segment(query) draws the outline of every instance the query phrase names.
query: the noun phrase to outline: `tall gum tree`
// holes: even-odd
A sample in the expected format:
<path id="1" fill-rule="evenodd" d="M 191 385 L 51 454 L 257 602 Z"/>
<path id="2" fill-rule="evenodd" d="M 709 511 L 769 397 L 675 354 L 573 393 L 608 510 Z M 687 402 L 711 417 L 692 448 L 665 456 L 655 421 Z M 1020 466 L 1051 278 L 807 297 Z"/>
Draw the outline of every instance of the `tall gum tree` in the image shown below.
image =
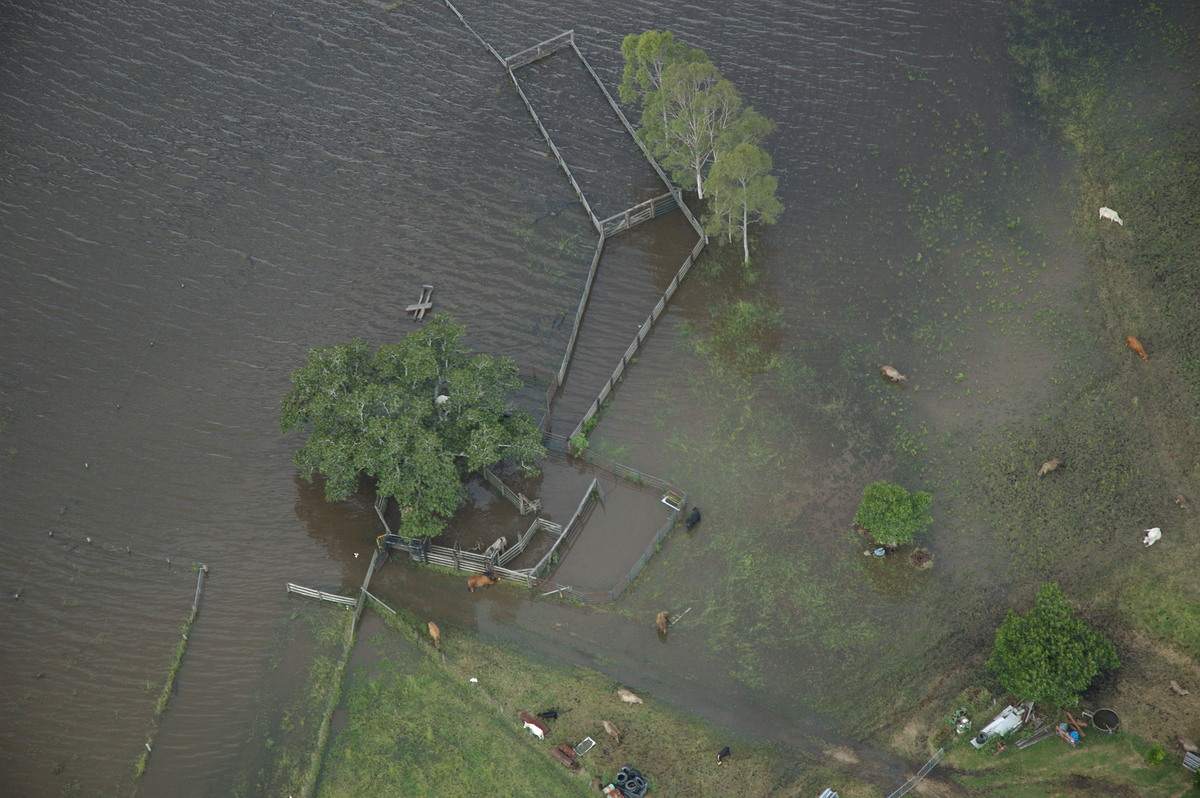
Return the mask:
<path id="1" fill-rule="evenodd" d="M 704 199 L 703 179 L 705 171 L 715 158 L 719 145 L 730 129 L 736 125 L 743 110 L 743 104 L 734 86 L 710 62 L 671 64 L 662 72 L 662 83 L 658 90 L 647 95 L 642 120 L 643 139 L 680 185 L 692 184 L 699 198 Z"/>
<path id="2" fill-rule="evenodd" d="M 374 349 L 360 338 L 343 345 L 309 351 L 306 365 L 292 374 L 293 390 L 282 398 L 281 431 L 309 430 L 304 444 L 292 459 L 308 481 L 318 473 L 324 475 L 326 498 L 331 501 L 342 501 L 355 491 L 362 475 L 374 480 L 377 494 L 395 499 L 400 510 L 402 532 L 408 536 L 437 535 L 465 497 L 464 476 L 511 457 L 528 468 L 544 455 L 540 432 L 531 416 L 507 404 L 510 394 L 521 387 L 520 375 L 511 359 L 471 354 L 463 342 L 465 330 L 444 313 L 396 343 Z"/>
<path id="3" fill-rule="evenodd" d="M 784 208 L 776 197 L 777 180 L 769 174 L 772 164 L 769 155 L 756 145 L 743 142 L 720 154 L 716 159 L 705 182 L 710 195 L 709 212 L 705 220 L 705 230 L 710 235 L 724 235 L 731 241 L 740 239 L 743 245 L 744 262 L 749 262 L 749 226 L 753 223 L 773 224 Z"/>
<path id="4" fill-rule="evenodd" d="M 622 53 L 624 60 L 622 78 L 617 90 L 621 101 L 629 105 L 642 104 L 646 94 L 659 90 L 662 73 L 668 65 L 708 61 L 707 55 L 700 49 L 689 47 L 676 40 L 672 32 L 648 30 L 640 34 L 628 34 L 622 42 Z"/>

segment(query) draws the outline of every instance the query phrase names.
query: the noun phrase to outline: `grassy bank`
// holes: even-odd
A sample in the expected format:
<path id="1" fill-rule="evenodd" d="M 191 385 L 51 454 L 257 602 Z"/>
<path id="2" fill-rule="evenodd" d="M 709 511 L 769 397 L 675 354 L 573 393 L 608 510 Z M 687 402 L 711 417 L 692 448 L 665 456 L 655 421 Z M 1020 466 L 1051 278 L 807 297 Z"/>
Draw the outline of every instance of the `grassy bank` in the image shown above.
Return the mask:
<path id="1" fill-rule="evenodd" d="M 1146 756 L 1153 746 L 1134 737 L 1119 734 L 1110 736 L 1092 732 L 1079 747 L 1073 749 L 1054 736 L 1019 753 L 1010 748 L 997 756 L 990 750 L 977 751 L 968 745 L 958 746 L 943 762 L 944 769 L 953 773 L 955 782 L 973 794 L 1007 798 L 1046 798 L 1050 796 L 1099 795 L 1145 798 L 1171 798 L 1187 793 L 1192 781 L 1191 774 L 1168 761 L 1156 766 L 1148 765 Z"/>
<path id="2" fill-rule="evenodd" d="M 405 796 L 464 795 L 558 796 L 595 794 L 593 776 L 608 782 L 623 765 L 631 764 L 650 778 L 656 796 L 816 794 L 827 783 L 843 784 L 842 796 L 873 795 L 873 791 L 828 766 L 736 739 L 646 696 L 644 705 L 625 705 L 616 696 L 617 683 L 595 671 L 536 660 L 514 646 L 490 644 L 452 628 L 442 629 L 443 649 L 436 652 L 419 630 L 425 625 L 402 609 L 396 618 L 386 617 L 387 628 L 359 645 L 371 648 L 369 659 L 351 672 L 344 697 L 346 724 L 334 737 L 324 762 L 318 792 L 320 796 L 398 795 Z M 550 757 L 550 748 L 564 741 L 573 745 L 590 736 L 597 745 L 581 757 L 582 771 L 572 772 Z M 560 713 L 543 742 L 523 730 L 517 711 L 537 712 L 554 707 Z M 718 768 L 714 753 L 729 744 L 737 758 Z M 601 720 L 610 720 L 621 733 L 620 743 L 605 733 Z"/>

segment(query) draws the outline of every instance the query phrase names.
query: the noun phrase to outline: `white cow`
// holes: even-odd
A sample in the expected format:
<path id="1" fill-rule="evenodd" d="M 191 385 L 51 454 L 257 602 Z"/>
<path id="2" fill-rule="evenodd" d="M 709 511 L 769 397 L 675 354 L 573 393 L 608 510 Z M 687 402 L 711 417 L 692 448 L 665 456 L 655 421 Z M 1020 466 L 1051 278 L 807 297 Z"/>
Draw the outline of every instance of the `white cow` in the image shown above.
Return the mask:
<path id="1" fill-rule="evenodd" d="M 508 544 L 506 537 L 500 537 L 484 551 L 483 556 L 486 558 L 497 556 L 505 550 Z"/>
<path id="2" fill-rule="evenodd" d="M 1116 211 L 1107 207 L 1101 207 L 1099 210 L 1099 216 L 1103 219 L 1108 219 L 1117 223 L 1118 224 L 1123 226 L 1123 222 Z"/>
<path id="3" fill-rule="evenodd" d="M 1148 547 L 1159 541 L 1163 535 L 1160 528 L 1156 527 L 1144 530 L 1146 534 L 1143 540 L 1143 544 Z"/>

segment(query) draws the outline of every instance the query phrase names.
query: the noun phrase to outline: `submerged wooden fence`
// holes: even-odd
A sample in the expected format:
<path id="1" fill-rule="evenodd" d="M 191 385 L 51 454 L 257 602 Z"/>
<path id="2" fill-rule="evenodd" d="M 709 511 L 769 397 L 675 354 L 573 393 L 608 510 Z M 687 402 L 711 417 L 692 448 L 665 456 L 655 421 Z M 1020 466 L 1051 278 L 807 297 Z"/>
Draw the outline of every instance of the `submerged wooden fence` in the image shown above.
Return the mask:
<path id="1" fill-rule="evenodd" d="M 578 435 L 607 399 L 707 242 L 703 229 L 683 200 L 682 193 L 661 169 L 577 45 L 573 30 L 566 31 L 505 58 L 474 30 L 450 0 L 442 1 L 469 33 L 501 64 L 596 231 L 597 241 L 562 362 L 548 383 L 546 425 L 548 421 L 551 398 L 566 378 L 607 238 L 679 208 L 700 238 L 622 357 L 614 372 L 571 435 Z M 597 218 L 585 194 L 542 121 L 516 75 L 516 70 L 569 48 L 580 61 L 627 132 L 667 189 L 665 193 L 602 220 Z M 614 600 L 636 576 L 686 507 L 686 497 L 665 482 L 583 451 L 578 456 L 594 466 L 639 486 L 664 491 L 664 501 L 672 510 L 669 519 L 657 532 L 646 551 L 619 585 L 608 591 L 585 594 L 538 577 L 539 573 L 550 566 L 555 554 L 578 533 L 598 485 L 594 479 L 566 528 L 537 517 L 512 547 L 488 557 L 454 548 L 435 546 L 426 538 L 420 545 L 393 532 L 386 519 L 387 499 L 377 498 L 374 508 L 385 530 L 360 593 L 366 596 L 370 575 L 390 550 L 406 550 L 414 559 L 479 573 L 489 570 L 504 578 L 517 580 L 551 593 L 584 601 Z M 513 570 L 504 566 L 522 552 L 537 531 L 557 536 L 548 553 L 533 568 Z M 534 503 L 505 486 L 493 472 L 485 471 L 484 478 L 524 512 L 535 510 Z M 570 454 L 566 438 L 545 434 L 549 450 Z M 332 595 L 294 585 L 299 594 L 308 589 L 322 600 L 335 600 Z M 363 605 L 362 595 L 357 599 L 356 618 Z"/>
<path id="2" fill-rule="evenodd" d="M 298 585 L 290 582 L 286 584 L 286 589 L 288 593 L 292 593 L 327 602 L 340 604 L 348 606 L 356 606 L 359 600 L 355 598 L 348 597 Z"/>
<path id="3" fill-rule="evenodd" d="M 585 424 L 599 412 L 613 390 L 623 377 L 625 371 L 633 361 L 642 344 L 665 309 L 669 301 L 705 246 L 706 241 L 702 238 L 695 245 L 643 324 L 639 328 L 633 340 L 622 355 L 616 367 L 594 401 L 571 433 L 571 437 L 581 434 Z"/>
<path id="4" fill-rule="evenodd" d="M 572 434 L 579 434 L 584 424 L 598 412 L 661 314 L 664 307 L 707 243 L 705 232 L 684 201 L 681 191 L 669 178 L 638 136 L 635 130 L 576 43 L 573 30 L 566 31 L 507 57 L 502 56 L 476 32 L 449 0 L 443 2 L 467 29 L 501 64 L 551 152 L 575 193 L 597 233 L 597 243 L 557 378 L 560 386 L 565 380 L 607 238 L 625 231 L 677 208 L 681 210 L 700 239 L 622 357 L 614 372 Z M 666 193 L 602 220 L 597 218 L 588 199 L 536 111 L 516 74 L 516 70 L 569 48 L 591 77 L 620 123 L 664 185 Z"/>
<path id="5" fill-rule="evenodd" d="M 490 469 L 485 467 L 481 471 L 481 477 L 507 500 L 517 508 L 520 515 L 527 515 L 540 509 L 541 505 L 540 499 L 531 500 L 522 494 L 511 489 Z"/>

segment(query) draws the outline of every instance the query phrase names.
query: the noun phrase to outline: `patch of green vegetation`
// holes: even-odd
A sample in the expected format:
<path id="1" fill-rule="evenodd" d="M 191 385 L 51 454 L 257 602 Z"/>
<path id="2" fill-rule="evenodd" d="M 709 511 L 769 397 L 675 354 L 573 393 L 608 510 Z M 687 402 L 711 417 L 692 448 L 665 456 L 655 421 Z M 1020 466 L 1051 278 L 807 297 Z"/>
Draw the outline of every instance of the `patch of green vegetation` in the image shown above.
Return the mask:
<path id="1" fill-rule="evenodd" d="M 779 357 L 777 353 L 781 312 L 764 304 L 743 300 L 717 303 L 710 311 L 711 328 L 706 337 L 694 339 L 696 346 L 741 376 L 749 377 L 769 371 L 778 365 Z"/>
<path id="2" fill-rule="evenodd" d="M 1120 596 L 1117 611 L 1124 622 L 1146 629 L 1154 638 L 1174 642 L 1193 659 L 1200 661 L 1200 586 L 1195 578 L 1195 551 L 1182 557 L 1183 569 L 1163 574 L 1161 569 L 1135 568 L 1125 587 L 1115 586 Z"/>
<path id="3" fill-rule="evenodd" d="M 1001 798 L 1043 798 L 1048 795 L 1137 795 L 1146 798 L 1175 798 L 1187 790 L 1190 774 L 1181 768 L 1157 768 L 1146 765 L 1146 756 L 1153 746 L 1128 735 L 1090 733 L 1077 748 L 1071 748 L 1054 736 L 1022 751 L 1011 746 L 998 757 L 976 750 L 969 746 L 959 746 L 947 754 L 944 764 L 957 769 L 956 780 L 965 788 Z"/>

